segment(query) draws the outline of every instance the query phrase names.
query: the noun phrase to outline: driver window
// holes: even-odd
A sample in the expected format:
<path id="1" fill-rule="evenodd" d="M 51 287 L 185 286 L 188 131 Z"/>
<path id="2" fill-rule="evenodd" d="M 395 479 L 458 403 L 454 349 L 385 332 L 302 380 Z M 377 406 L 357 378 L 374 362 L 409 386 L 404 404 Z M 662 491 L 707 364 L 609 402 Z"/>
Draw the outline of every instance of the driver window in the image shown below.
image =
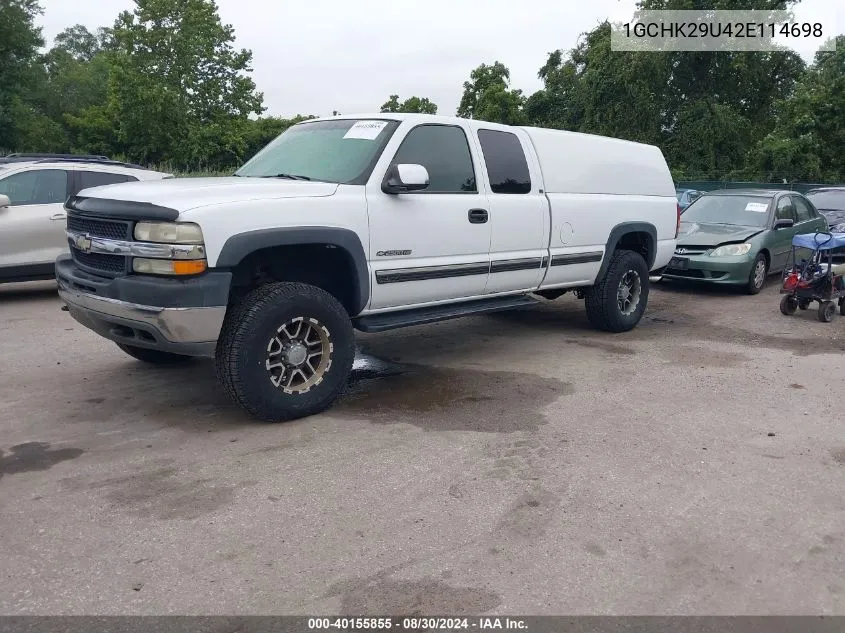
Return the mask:
<path id="1" fill-rule="evenodd" d="M 776 213 L 775 220 L 788 219 L 796 221 L 795 210 L 791 197 L 787 196 L 783 196 L 778 202 L 776 209 Z"/>

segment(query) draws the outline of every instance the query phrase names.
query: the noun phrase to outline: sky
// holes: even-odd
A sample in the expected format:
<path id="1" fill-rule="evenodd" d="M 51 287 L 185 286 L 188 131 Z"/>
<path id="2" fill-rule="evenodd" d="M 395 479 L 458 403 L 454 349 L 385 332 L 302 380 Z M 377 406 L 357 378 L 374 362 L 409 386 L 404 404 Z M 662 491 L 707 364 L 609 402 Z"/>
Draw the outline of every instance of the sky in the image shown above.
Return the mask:
<path id="1" fill-rule="evenodd" d="M 461 98 L 463 83 L 480 63 L 502 62 L 510 69 L 512 86 L 530 94 L 543 86 L 536 75 L 552 50 L 574 48 L 580 35 L 607 19 L 631 18 L 636 0 L 370 0 L 312 0 L 308 2 L 279 0 L 217 0 L 222 21 L 234 26 L 237 47 L 253 50 L 253 78 L 265 98 L 266 115 L 289 116 L 297 114 L 330 115 L 334 110 L 344 113 L 377 111 L 390 95 L 428 97 L 438 105 L 440 114 L 453 115 Z M 120 11 L 134 7 L 132 0 L 39 0 L 45 12 L 39 19 L 47 45 L 62 30 L 79 22 L 94 31 L 98 26 L 111 26 Z M 829 17 L 837 0 L 804 0 L 794 9 L 797 19 L 836 21 L 845 32 L 841 10 L 838 19 Z M 813 51 L 803 51 L 802 55 L 810 62 Z"/>

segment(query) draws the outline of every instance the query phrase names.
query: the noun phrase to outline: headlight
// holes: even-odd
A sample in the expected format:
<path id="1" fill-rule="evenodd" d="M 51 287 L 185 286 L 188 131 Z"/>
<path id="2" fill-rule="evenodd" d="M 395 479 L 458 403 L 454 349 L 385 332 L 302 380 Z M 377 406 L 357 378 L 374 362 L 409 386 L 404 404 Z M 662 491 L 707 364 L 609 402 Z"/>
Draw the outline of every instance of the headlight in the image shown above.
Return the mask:
<path id="1" fill-rule="evenodd" d="M 710 253 L 710 256 L 717 257 L 742 256 L 748 254 L 751 249 L 751 244 L 747 243 L 741 244 L 731 244 L 718 247 Z"/>
<path id="2" fill-rule="evenodd" d="M 140 222 L 135 225 L 134 238 L 141 241 L 149 242 L 182 244 L 201 244 L 203 241 L 202 231 L 198 225 L 191 223 L 162 223 Z"/>
<path id="3" fill-rule="evenodd" d="M 193 275 L 201 273 L 205 271 L 207 267 L 207 263 L 205 259 L 197 260 L 175 260 L 159 259 L 133 258 L 133 269 L 135 273 L 165 275 Z"/>

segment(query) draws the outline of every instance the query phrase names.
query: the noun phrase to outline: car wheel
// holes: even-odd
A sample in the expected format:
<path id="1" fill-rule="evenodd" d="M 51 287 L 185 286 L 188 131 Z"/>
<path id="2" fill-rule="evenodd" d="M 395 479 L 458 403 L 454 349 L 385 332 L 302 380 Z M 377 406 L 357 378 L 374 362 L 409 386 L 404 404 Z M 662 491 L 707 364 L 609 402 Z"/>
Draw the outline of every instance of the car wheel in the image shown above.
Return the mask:
<path id="1" fill-rule="evenodd" d="M 768 272 L 768 264 L 765 255 L 759 253 L 753 262 L 746 287 L 748 294 L 754 295 L 759 293 L 763 289 Z"/>
<path id="2" fill-rule="evenodd" d="M 178 364 L 190 361 L 194 357 L 147 348 L 133 346 L 117 343 L 117 345 L 122 351 L 136 359 L 147 363 L 159 365 L 169 365 Z"/>
<path id="3" fill-rule="evenodd" d="M 316 414 L 330 407 L 347 385 L 354 358 L 354 332 L 347 312 L 334 297 L 320 288 L 298 283 L 270 283 L 251 291 L 227 316 L 217 346 L 215 359 L 218 377 L 228 395 L 253 416 L 269 422 L 280 422 Z"/>
<path id="4" fill-rule="evenodd" d="M 821 301 L 818 310 L 818 318 L 820 322 L 830 323 L 834 318 L 836 311 L 836 304 L 831 301 Z"/>
<path id="5" fill-rule="evenodd" d="M 649 272 L 647 264 L 640 254 L 629 250 L 618 250 L 613 253 L 604 278 L 585 291 L 587 317 L 592 325 L 598 329 L 616 333 L 631 330 L 638 324 L 646 308 L 649 290 Z"/>
<path id="6" fill-rule="evenodd" d="M 840 315 L 845 316 L 845 299 L 840 299 L 839 302 L 839 309 Z"/>
<path id="7" fill-rule="evenodd" d="M 780 305 L 780 309 L 781 313 L 788 316 L 795 314 L 795 313 L 799 306 L 799 302 L 794 296 L 790 295 L 785 295 L 781 300 Z"/>

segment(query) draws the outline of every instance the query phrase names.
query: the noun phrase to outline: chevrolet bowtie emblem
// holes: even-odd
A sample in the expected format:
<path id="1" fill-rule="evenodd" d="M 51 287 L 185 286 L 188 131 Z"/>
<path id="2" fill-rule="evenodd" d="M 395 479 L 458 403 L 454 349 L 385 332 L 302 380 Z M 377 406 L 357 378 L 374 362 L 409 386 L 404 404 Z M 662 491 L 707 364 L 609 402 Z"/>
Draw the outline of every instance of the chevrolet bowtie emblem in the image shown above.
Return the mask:
<path id="1" fill-rule="evenodd" d="M 74 240 L 73 244 L 76 249 L 84 253 L 90 252 L 92 244 L 92 241 L 87 233 L 86 235 L 77 235 Z"/>

